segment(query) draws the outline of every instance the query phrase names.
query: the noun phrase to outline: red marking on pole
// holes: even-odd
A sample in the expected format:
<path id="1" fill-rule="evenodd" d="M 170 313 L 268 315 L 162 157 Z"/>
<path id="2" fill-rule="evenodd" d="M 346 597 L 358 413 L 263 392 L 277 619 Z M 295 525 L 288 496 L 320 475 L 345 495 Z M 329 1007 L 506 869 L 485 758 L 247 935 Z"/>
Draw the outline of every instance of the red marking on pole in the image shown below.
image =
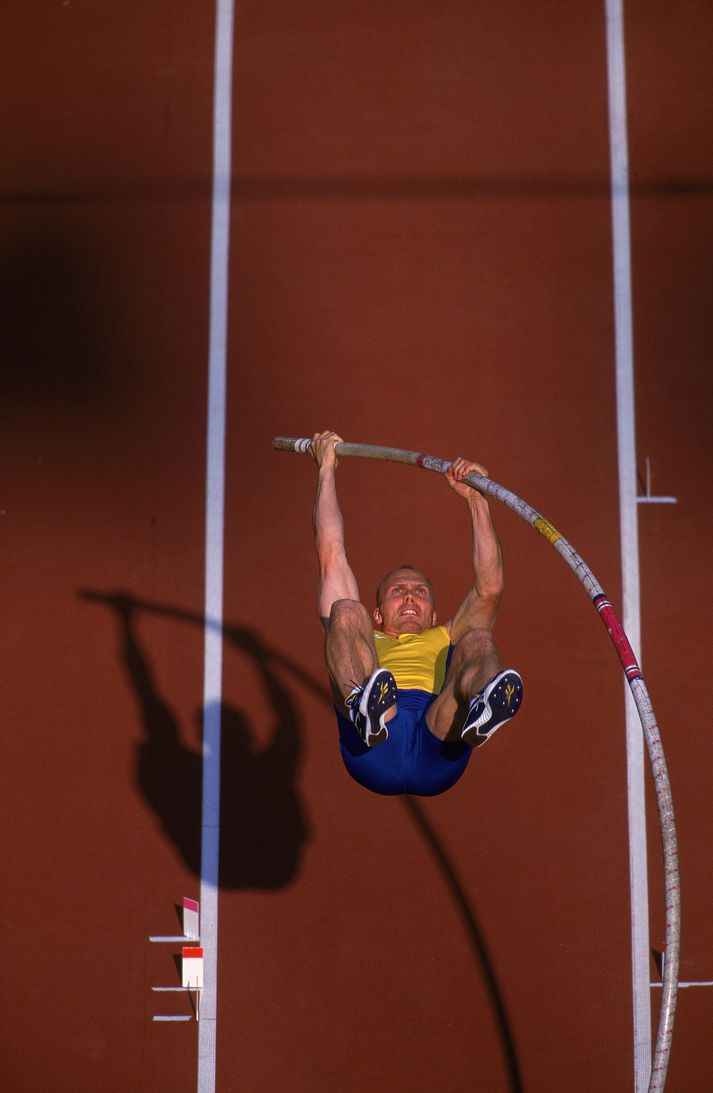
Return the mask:
<path id="1" fill-rule="evenodd" d="M 628 679 L 638 678 L 641 674 L 639 665 L 623 628 L 611 605 L 608 601 L 604 601 L 596 608 L 605 626 L 616 649 L 623 667 Z"/>

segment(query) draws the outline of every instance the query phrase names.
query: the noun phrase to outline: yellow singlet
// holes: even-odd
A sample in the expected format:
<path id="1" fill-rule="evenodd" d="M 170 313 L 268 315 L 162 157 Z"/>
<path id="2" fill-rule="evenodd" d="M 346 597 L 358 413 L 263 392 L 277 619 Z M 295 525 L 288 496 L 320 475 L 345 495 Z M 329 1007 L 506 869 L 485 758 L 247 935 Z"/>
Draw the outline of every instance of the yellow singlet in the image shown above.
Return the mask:
<path id="1" fill-rule="evenodd" d="M 417 689 L 436 694 L 440 693 L 444 683 L 449 645 L 449 633 L 445 627 L 438 626 L 417 634 L 403 634 L 393 639 L 379 631 L 374 631 L 374 640 L 379 666 L 391 671 L 399 689 Z"/>

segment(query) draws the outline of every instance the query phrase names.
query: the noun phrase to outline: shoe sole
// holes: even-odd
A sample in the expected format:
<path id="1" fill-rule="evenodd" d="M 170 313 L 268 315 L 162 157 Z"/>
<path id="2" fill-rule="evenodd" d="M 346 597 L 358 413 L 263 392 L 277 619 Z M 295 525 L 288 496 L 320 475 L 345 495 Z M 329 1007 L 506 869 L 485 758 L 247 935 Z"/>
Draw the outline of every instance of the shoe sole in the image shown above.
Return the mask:
<path id="1" fill-rule="evenodd" d="M 480 716 L 471 724 L 466 723 L 461 735 L 462 741 L 475 748 L 483 745 L 499 727 L 515 716 L 521 706 L 523 694 L 523 686 L 521 678 L 518 673 L 512 670 L 506 670 L 489 683 L 482 695 L 484 705 Z"/>
<path id="2" fill-rule="evenodd" d="M 383 742 L 388 738 L 388 730 L 386 726 L 380 724 L 381 717 L 395 704 L 397 697 L 397 687 L 393 676 L 387 669 L 382 669 L 373 675 L 363 693 L 359 705 L 359 712 L 365 717 L 367 725 L 365 742 L 369 748 Z"/>

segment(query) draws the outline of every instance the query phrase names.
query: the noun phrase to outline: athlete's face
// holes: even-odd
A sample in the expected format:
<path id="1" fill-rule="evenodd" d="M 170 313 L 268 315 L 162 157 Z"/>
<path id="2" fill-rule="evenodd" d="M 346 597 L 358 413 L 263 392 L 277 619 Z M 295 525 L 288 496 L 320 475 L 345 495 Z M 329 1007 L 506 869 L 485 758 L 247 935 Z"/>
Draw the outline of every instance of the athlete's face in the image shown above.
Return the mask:
<path id="1" fill-rule="evenodd" d="M 392 638 L 405 633 L 419 633 L 435 625 L 436 619 L 432 589 L 425 576 L 420 572 L 410 569 L 400 569 L 388 574 L 381 586 L 381 601 L 373 615 L 377 627 Z"/>

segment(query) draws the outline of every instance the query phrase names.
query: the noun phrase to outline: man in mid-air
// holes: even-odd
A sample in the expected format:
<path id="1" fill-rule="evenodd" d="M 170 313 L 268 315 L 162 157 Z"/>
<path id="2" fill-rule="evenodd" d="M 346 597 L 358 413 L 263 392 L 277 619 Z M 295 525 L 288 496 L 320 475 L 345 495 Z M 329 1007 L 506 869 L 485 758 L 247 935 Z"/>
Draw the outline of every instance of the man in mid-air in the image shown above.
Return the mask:
<path id="1" fill-rule="evenodd" d="M 325 656 L 339 725 L 341 754 L 348 772 L 357 782 L 380 794 L 436 795 L 450 788 L 462 775 L 473 749 L 485 743 L 499 726 L 516 714 L 522 701 L 523 683 L 517 671 L 504 669 L 491 633 L 503 590 L 502 556 L 486 498 L 463 481 L 469 473 L 487 476 L 481 465 L 458 458 L 447 472 L 448 485 L 467 503 L 472 523 L 474 583 L 452 620 L 437 626 L 434 593 L 430 580 L 418 570 L 406 565 L 388 572 L 379 584 L 372 616 L 360 601 L 356 579 L 346 557 L 343 521 L 336 493 L 336 445 L 342 438 L 332 431 L 314 434 L 310 451 L 318 467 L 318 486 L 312 518 L 319 565 L 318 611 L 326 630 Z"/>

